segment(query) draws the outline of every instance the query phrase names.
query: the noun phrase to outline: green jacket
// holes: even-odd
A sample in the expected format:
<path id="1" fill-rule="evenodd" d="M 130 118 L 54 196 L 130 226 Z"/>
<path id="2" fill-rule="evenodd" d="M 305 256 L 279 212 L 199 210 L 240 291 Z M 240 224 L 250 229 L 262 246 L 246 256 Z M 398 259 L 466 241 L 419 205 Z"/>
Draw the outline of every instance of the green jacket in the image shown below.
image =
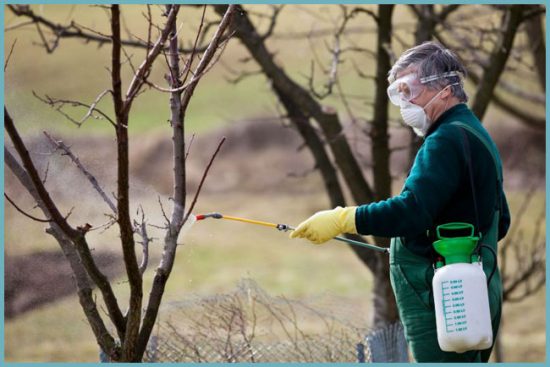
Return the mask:
<path id="1" fill-rule="evenodd" d="M 473 196 L 465 151 L 463 129 L 450 123 L 454 121 L 460 121 L 473 127 L 492 142 L 488 133 L 477 118 L 465 104 L 458 104 L 443 113 L 430 128 L 413 164 L 400 195 L 378 202 L 360 206 L 356 212 L 356 228 L 360 234 L 386 237 L 400 237 L 405 246 L 416 254 L 429 257 L 431 253 L 434 228 L 438 225 L 450 222 L 467 222 L 477 226 Z M 479 222 L 477 230 L 483 233 L 490 227 L 497 200 L 497 192 L 500 191 L 501 216 L 499 226 L 499 241 L 507 233 L 510 223 L 510 215 L 502 185 L 497 185 L 497 179 L 493 160 L 487 148 L 470 132 L 466 132 L 471 153 L 473 177 Z M 500 157 L 497 158 L 501 166 Z"/>

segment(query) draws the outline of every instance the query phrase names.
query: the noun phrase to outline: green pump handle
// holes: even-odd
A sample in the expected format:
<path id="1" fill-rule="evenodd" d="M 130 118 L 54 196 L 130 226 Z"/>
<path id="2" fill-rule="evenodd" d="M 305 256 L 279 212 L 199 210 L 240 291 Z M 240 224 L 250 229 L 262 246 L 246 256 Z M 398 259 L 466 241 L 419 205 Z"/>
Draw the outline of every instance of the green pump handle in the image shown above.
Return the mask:
<path id="1" fill-rule="evenodd" d="M 441 236 L 440 231 L 440 229 L 447 230 L 463 230 L 469 228 L 470 228 L 470 237 L 474 237 L 474 232 L 475 230 L 473 225 L 468 223 L 458 222 L 450 222 L 452 223 L 448 223 L 437 226 L 436 229 L 437 237 L 440 239 L 445 239 L 452 238 L 454 237 L 449 237 Z"/>

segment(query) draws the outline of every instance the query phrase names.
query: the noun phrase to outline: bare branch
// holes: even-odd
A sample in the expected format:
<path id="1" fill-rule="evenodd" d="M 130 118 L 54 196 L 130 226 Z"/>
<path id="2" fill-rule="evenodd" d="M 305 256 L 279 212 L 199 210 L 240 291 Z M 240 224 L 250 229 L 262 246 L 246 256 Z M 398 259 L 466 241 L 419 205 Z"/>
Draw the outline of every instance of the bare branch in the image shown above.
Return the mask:
<path id="1" fill-rule="evenodd" d="M 48 41 L 45 37 L 40 27 L 40 23 L 35 23 L 36 28 L 39 35 L 43 43 L 43 47 L 45 48 L 47 53 L 52 53 L 57 47 L 59 43 L 59 37 L 58 37 L 53 41 L 51 46 L 50 46 Z"/>
<path id="2" fill-rule="evenodd" d="M 108 121 L 112 126 L 116 126 L 116 123 L 105 113 L 101 110 L 97 108 L 97 104 L 105 94 L 113 92 L 110 90 L 106 90 L 99 95 L 94 102 L 90 105 L 79 101 L 62 99 L 55 99 L 47 95 L 44 96 L 44 98 L 40 97 L 36 92 L 32 92 L 33 96 L 42 102 L 49 105 L 61 114 L 70 121 L 79 127 L 91 117 L 95 119 L 100 119 L 101 117 L 93 115 L 93 112 L 96 112 Z M 79 120 L 74 119 L 69 115 L 62 110 L 65 105 L 70 105 L 73 107 L 84 107 L 88 109 L 85 115 Z"/>
<path id="3" fill-rule="evenodd" d="M 9 31 L 15 30 L 19 28 L 25 27 L 25 26 L 34 24 L 34 21 L 32 20 L 28 21 L 24 21 L 18 24 L 11 26 L 5 28 L 4 32 L 6 33 Z"/>
<path id="4" fill-rule="evenodd" d="M 141 210 L 141 217 L 140 221 L 134 220 L 134 227 L 137 233 L 141 236 L 142 240 L 141 242 L 142 248 L 142 261 L 139 268 L 141 274 L 143 275 L 148 266 L 149 254 L 149 244 L 152 239 L 148 236 L 147 229 L 147 224 L 144 211 L 141 204 L 138 209 L 138 215 Z"/>
<path id="5" fill-rule="evenodd" d="M 48 223 L 52 221 L 52 219 L 41 219 L 33 216 L 27 213 L 17 206 L 13 200 L 5 193 L 4 194 L 5 198 L 10 202 L 15 209 L 25 216 L 35 221 L 44 223 Z"/>
<path id="6" fill-rule="evenodd" d="M 86 271 L 85 265 L 79 256 L 73 242 L 66 236 L 61 228 L 54 222 L 50 222 L 50 227 L 45 231 L 56 239 L 69 263 L 75 277 L 79 300 L 85 314 L 93 332 L 101 348 L 113 358 L 117 358 L 120 353 L 120 349 L 116 344 L 106 327 L 98 311 L 94 300 L 92 296 L 92 286 Z M 25 169 L 20 165 L 12 154 L 4 147 L 4 158 L 6 165 L 35 200 L 42 211 L 46 216 L 50 216 L 48 209 L 42 200 L 33 183 L 31 178 Z"/>
<path id="7" fill-rule="evenodd" d="M 125 342 L 122 346 L 122 359 L 129 361 L 135 360 L 137 339 L 139 335 L 139 328 L 141 321 L 141 314 L 143 294 L 142 284 L 143 280 L 139 270 L 135 251 L 134 230 L 131 222 L 129 210 L 129 158 L 128 125 L 129 111 L 133 97 L 129 100 L 124 101 L 122 95 L 121 69 L 120 14 L 119 6 L 112 4 L 111 9 L 112 55 L 112 67 L 111 76 L 115 111 L 117 122 L 116 130 L 117 146 L 117 210 L 121 244 L 126 271 L 130 288 L 130 298 L 126 321 L 124 338 Z M 150 69 L 144 68 L 142 63 L 141 70 L 142 76 Z M 139 92 L 139 88 L 134 91 Z"/>
<path id="8" fill-rule="evenodd" d="M 60 150 L 64 152 L 64 155 L 68 156 L 71 160 L 78 168 L 88 180 L 94 188 L 111 209 L 114 214 L 116 214 L 117 210 L 115 205 L 109 197 L 103 190 L 99 184 L 96 178 L 83 166 L 78 157 L 74 155 L 70 149 L 63 141 L 55 139 L 46 132 L 44 131 L 43 133 L 49 140 L 55 148 Z"/>
<path id="9" fill-rule="evenodd" d="M 104 300 L 110 312 L 110 316 L 120 335 L 123 334 L 124 326 L 122 322 L 122 315 L 118 306 L 116 298 L 107 279 L 97 267 L 88 247 L 85 237 L 86 231 L 72 228 L 61 214 L 45 188 L 37 173 L 36 169 L 20 136 L 14 125 L 13 121 L 6 108 L 4 108 L 5 123 L 5 127 L 17 151 L 30 178 L 38 196 L 46 211 L 52 219 L 55 224 L 62 230 L 64 235 L 74 243 L 87 272 L 102 292 Z"/>
<path id="10" fill-rule="evenodd" d="M 529 92 L 525 90 L 520 88 L 517 84 L 513 83 L 507 81 L 502 78 L 500 78 L 498 82 L 498 87 L 502 88 L 505 91 L 517 97 L 527 101 L 539 104 L 542 106 L 544 106 L 546 99 L 546 95 L 535 92 Z"/>
<path id="11" fill-rule="evenodd" d="M 350 16 L 353 17 L 358 14 L 364 14 L 368 16 L 374 20 L 377 24 L 379 22 L 379 18 L 377 14 L 376 14 L 372 11 L 368 9 L 357 7 L 359 8 L 355 8 L 351 11 Z"/>
<path id="12" fill-rule="evenodd" d="M 14 48 L 17 42 L 17 39 L 15 39 L 10 48 L 10 50 L 5 62 L 4 69 L 4 73 L 6 70 L 8 65 L 11 58 L 12 54 L 14 50 Z"/>
<path id="13" fill-rule="evenodd" d="M 136 68 L 133 63 L 131 59 L 132 55 L 129 55 L 125 48 L 123 47 L 121 47 L 121 50 L 124 54 L 126 58 L 126 60 L 130 66 L 134 75 L 136 74 Z"/>
<path id="14" fill-rule="evenodd" d="M 97 43 L 101 46 L 108 43 L 112 43 L 112 37 L 104 35 L 94 30 L 89 30 L 84 27 L 73 22 L 67 25 L 57 24 L 34 13 L 29 6 L 21 5 L 8 5 L 8 7 L 16 16 L 29 18 L 31 20 L 23 23 L 6 30 L 12 30 L 27 25 L 38 24 L 49 29 L 56 37 L 57 41 L 62 38 L 74 38 L 81 39 L 85 42 L 93 42 Z M 149 50 L 150 48 L 150 42 L 139 40 L 127 40 L 120 39 L 121 45 Z M 179 48 L 178 51 L 182 54 L 190 54 L 193 52 L 204 52 L 207 46 L 202 46 L 195 49 Z"/>
<path id="15" fill-rule="evenodd" d="M 48 192 L 42 182 L 23 141 L 20 136 L 5 106 L 4 108 L 4 124 L 10 138 L 22 161 L 25 169 L 29 175 L 41 199 L 51 215 L 52 220 L 58 225 L 69 238 L 74 239 L 78 238 L 82 236 L 80 232 L 70 226 L 61 214 L 59 210 L 51 198 Z"/>
<path id="16" fill-rule="evenodd" d="M 147 15 L 145 15 L 145 17 L 148 23 L 147 41 L 146 44 L 146 50 L 145 57 L 149 54 L 151 46 L 152 32 L 152 24 L 153 24 L 150 4 L 147 4 Z"/>
<path id="17" fill-rule="evenodd" d="M 270 24 L 266 32 L 262 35 L 259 37 L 263 40 L 265 40 L 268 38 L 272 35 L 276 25 L 278 17 L 284 6 L 284 4 L 279 5 L 279 6 L 275 5 L 271 6 L 272 10 L 272 14 L 270 18 Z"/>
<path id="18" fill-rule="evenodd" d="M 457 10 L 461 6 L 458 4 L 452 4 L 448 5 L 443 7 L 443 8 L 437 15 L 438 20 L 440 23 L 445 21 L 449 16 L 451 14 Z"/>
<path id="19" fill-rule="evenodd" d="M 186 220 L 192 212 L 196 203 L 204 182 L 213 163 L 222 146 L 226 139 L 224 136 L 220 141 L 206 168 L 202 176 L 198 187 L 194 197 L 191 204 L 185 217 L 185 221 Z"/>
<path id="20" fill-rule="evenodd" d="M 189 143 L 188 146 L 187 150 L 185 154 L 185 158 L 183 159 L 187 160 L 188 157 L 193 143 L 195 138 L 195 133 L 193 133 Z"/>
<path id="21" fill-rule="evenodd" d="M 190 73 L 193 61 L 197 48 L 197 47 L 199 40 L 200 35 L 201 37 L 201 32 L 203 28 L 204 24 L 206 9 L 206 3 L 203 8 L 203 13 L 202 11 L 201 19 L 197 33 L 192 50 L 192 51 L 187 64 L 184 71 L 185 74 L 182 79 L 182 83 L 186 82 Z M 205 35 L 206 33 L 206 29 L 203 34 Z"/>
<path id="22" fill-rule="evenodd" d="M 161 210 L 162 213 L 165 220 L 166 220 L 167 226 L 169 226 L 170 222 L 170 221 L 165 211 L 162 203 L 161 200 L 160 196 L 158 196 L 158 200 Z"/>
<path id="23" fill-rule="evenodd" d="M 185 111 L 197 85 L 204 72 L 208 67 L 216 52 L 220 44 L 224 41 L 222 37 L 225 31 L 228 27 L 231 21 L 233 14 L 236 10 L 236 6 L 232 4 L 233 5 L 229 5 L 214 35 L 195 70 L 194 76 L 185 91 L 182 97 L 182 110 Z"/>
<path id="24" fill-rule="evenodd" d="M 171 25 L 175 22 L 179 9 L 179 5 L 174 5 L 169 12 L 166 24 L 159 37 L 151 49 L 146 58 L 139 67 L 130 84 L 126 93 L 126 98 L 122 112 L 127 114 L 133 101 L 137 94 L 140 90 L 150 72 L 153 63 L 162 50 L 164 44 L 167 39 L 171 29 Z"/>
<path id="25" fill-rule="evenodd" d="M 502 18 L 502 33 L 499 37 L 498 41 L 494 44 L 489 60 L 490 67 L 485 68 L 480 82 L 478 86 L 473 100 L 471 109 L 479 119 L 483 119 L 489 103 L 494 93 L 494 89 L 503 70 L 510 53 L 517 30 L 521 22 L 521 18 L 524 10 L 522 5 L 513 5 L 504 11 Z"/>

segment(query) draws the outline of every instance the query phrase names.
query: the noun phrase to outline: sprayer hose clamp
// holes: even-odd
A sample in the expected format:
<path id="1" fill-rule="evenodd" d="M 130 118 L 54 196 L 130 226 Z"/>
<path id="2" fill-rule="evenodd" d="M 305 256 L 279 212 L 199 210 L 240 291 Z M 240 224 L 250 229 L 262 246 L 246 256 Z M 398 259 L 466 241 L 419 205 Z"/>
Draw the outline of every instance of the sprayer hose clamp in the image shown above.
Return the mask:
<path id="1" fill-rule="evenodd" d="M 289 226 L 285 224 L 277 224 L 276 227 L 278 230 L 286 232 L 287 231 L 291 230 L 292 228 Z"/>

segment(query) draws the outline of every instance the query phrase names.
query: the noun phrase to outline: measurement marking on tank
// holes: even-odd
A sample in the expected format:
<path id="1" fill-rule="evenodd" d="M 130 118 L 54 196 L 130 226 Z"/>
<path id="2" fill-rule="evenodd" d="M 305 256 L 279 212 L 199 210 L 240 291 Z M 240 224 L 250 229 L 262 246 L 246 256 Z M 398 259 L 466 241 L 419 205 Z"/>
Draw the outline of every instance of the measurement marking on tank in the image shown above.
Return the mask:
<path id="1" fill-rule="evenodd" d="M 461 279 L 457 279 L 453 280 L 449 280 L 441 282 L 442 297 L 443 315 L 445 323 L 446 332 L 448 333 L 461 332 L 467 330 L 466 310 L 465 308 L 463 284 Z"/>

